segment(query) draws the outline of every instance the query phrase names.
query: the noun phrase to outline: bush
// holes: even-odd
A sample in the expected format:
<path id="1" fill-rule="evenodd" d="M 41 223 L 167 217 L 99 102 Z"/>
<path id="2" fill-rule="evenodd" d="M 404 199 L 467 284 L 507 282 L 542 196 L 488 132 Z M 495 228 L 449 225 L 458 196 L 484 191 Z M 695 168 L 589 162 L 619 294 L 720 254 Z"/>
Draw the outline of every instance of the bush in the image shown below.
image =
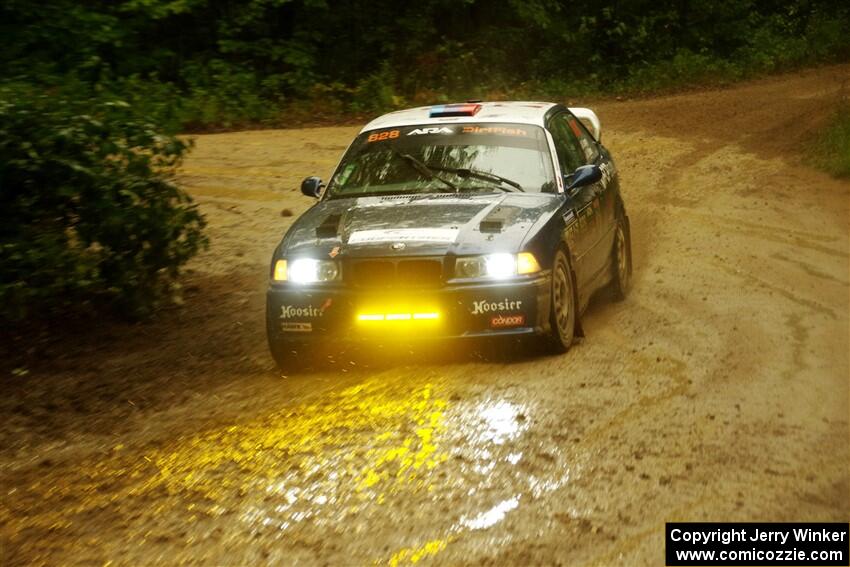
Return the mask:
<path id="1" fill-rule="evenodd" d="M 402 99 L 396 95 L 393 86 L 395 81 L 393 75 L 386 65 L 381 70 L 366 77 L 359 81 L 353 92 L 353 99 L 350 105 L 352 112 L 356 113 L 369 112 L 377 114 L 402 105 Z"/>
<path id="2" fill-rule="evenodd" d="M 832 115 L 824 128 L 819 134 L 813 157 L 821 168 L 835 176 L 842 177 L 850 177 L 850 100 L 843 98 L 836 112 Z"/>
<path id="3" fill-rule="evenodd" d="M 76 98 L 57 93 L 38 93 L 34 88 L 20 85 L 0 86 L 0 319 L 49 318 L 62 314 L 109 307 L 131 317 L 145 316 L 167 296 L 181 266 L 207 243 L 202 233 L 205 222 L 190 198 L 167 178 L 190 145 L 165 133 L 123 101 L 90 97 Z"/>
<path id="4" fill-rule="evenodd" d="M 741 76 L 741 71 L 735 64 L 704 53 L 695 53 L 686 49 L 678 49 L 670 60 L 647 65 L 634 69 L 627 78 L 614 84 L 614 91 L 639 92 L 651 92 L 664 88 L 678 88 L 695 84 L 717 83 L 732 80 Z"/>
<path id="5" fill-rule="evenodd" d="M 261 82 L 254 71 L 219 60 L 214 60 L 204 64 L 187 64 L 183 72 L 184 80 L 188 87 L 182 102 L 181 116 L 184 127 L 194 129 L 215 126 L 229 128 L 239 125 L 260 122 L 270 117 L 275 109 L 282 101 L 279 97 L 275 98 L 268 88 L 262 88 Z M 172 100 L 180 100 L 176 97 Z"/>
<path id="6" fill-rule="evenodd" d="M 741 48 L 734 54 L 733 59 L 745 68 L 749 73 L 761 73 L 782 70 L 805 62 L 813 58 L 809 45 L 809 38 L 794 33 L 793 26 L 784 17 L 774 16 L 753 31 L 746 46 Z"/>

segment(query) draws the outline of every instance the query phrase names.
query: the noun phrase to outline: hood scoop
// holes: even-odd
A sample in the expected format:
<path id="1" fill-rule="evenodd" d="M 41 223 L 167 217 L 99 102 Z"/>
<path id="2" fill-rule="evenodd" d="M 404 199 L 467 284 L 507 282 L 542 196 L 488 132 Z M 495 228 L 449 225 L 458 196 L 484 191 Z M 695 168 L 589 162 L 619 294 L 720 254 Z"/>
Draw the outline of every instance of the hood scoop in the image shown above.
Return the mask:
<path id="1" fill-rule="evenodd" d="M 342 215 L 338 213 L 332 214 L 325 218 L 320 225 L 316 227 L 316 236 L 319 238 L 334 238 L 338 236 L 342 217 Z"/>
<path id="2" fill-rule="evenodd" d="M 497 233 L 501 232 L 505 225 L 510 224 L 516 217 L 519 213 L 519 208 L 511 206 L 497 206 L 490 211 L 480 222 L 479 229 L 482 233 Z"/>

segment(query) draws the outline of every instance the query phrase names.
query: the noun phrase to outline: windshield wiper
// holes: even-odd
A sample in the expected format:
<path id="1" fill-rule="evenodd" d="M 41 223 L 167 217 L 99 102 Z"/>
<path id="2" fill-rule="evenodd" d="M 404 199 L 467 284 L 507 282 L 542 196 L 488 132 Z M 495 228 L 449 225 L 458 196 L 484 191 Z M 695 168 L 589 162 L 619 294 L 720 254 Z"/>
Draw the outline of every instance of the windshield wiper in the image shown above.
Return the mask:
<path id="1" fill-rule="evenodd" d="M 483 180 L 496 182 L 508 185 L 512 187 L 511 189 L 500 185 L 499 188 L 508 191 L 517 191 L 524 192 L 522 186 L 517 182 L 490 172 L 467 168 L 456 168 L 428 165 L 429 168 L 440 171 L 455 173 L 463 178 L 470 177 Z"/>
<path id="2" fill-rule="evenodd" d="M 401 153 L 394 149 L 393 148 L 392 153 L 397 156 L 403 159 L 421 174 L 429 180 L 436 179 L 448 187 L 456 193 L 460 191 L 457 186 L 451 182 L 435 174 L 426 164 L 409 154 Z M 443 190 L 445 192 L 449 191 Z"/>

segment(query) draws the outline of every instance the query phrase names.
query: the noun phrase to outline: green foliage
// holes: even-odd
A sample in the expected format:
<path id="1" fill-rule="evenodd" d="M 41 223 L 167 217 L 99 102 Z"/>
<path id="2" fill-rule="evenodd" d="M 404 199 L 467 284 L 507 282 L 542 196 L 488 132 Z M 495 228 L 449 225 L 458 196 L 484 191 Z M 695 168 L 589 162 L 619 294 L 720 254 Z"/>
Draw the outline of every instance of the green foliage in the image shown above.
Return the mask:
<path id="1" fill-rule="evenodd" d="M 255 73 L 249 68 L 242 67 L 216 59 L 201 65 L 196 63 L 188 64 L 184 70 L 186 92 L 182 100 L 179 115 L 184 126 L 191 128 L 214 124 L 228 128 L 241 124 L 260 122 L 270 114 L 270 109 L 282 102 L 282 97 L 278 100 L 273 100 L 271 96 L 263 97 L 260 81 Z"/>
<path id="2" fill-rule="evenodd" d="M 47 318 L 58 314 L 109 306 L 128 316 L 144 316 L 169 294 L 180 267 L 206 243 L 201 231 L 205 222 L 187 195 L 168 180 L 167 175 L 189 148 L 186 141 L 162 133 L 159 127 L 139 115 L 130 103 L 107 96 L 71 97 L 61 92 L 45 94 L 26 86 L 8 84 L 0 88 L 0 272 L 0 319 L 15 320 L 33 316 Z"/>
<path id="3" fill-rule="evenodd" d="M 677 88 L 692 84 L 721 83 L 741 77 L 745 73 L 740 66 L 726 60 L 704 53 L 695 53 L 685 49 L 678 49 L 670 60 L 660 63 L 656 63 L 635 68 L 626 80 L 615 84 L 614 89 L 620 91 L 651 92 L 663 88 Z"/>
<path id="4" fill-rule="evenodd" d="M 837 109 L 819 133 L 812 156 L 818 165 L 831 174 L 838 177 L 850 177 L 850 101 L 845 97 L 840 103 Z"/>
<path id="5" fill-rule="evenodd" d="M 352 97 L 349 106 L 352 111 L 358 113 L 368 112 L 373 113 L 379 113 L 387 109 L 401 106 L 402 99 L 395 94 L 393 77 L 388 67 L 384 66 L 381 70 L 367 76 L 358 82 L 352 93 Z"/>
<path id="6" fill-rule="evenodd" d="M 10 0 L 0 5 L 0 30 L 5 40 L 0 47 L 1 77 L 51 86 L 64 85 L 70 76 L 127 99 L 159 120 L 193 129 L 281 123 L 281 107 L 341 113 L 377 113 L 408 103 L 426 103 L 498 94 L 515 97 L 572 96 L 590 92 L 647 91 L 699 83 L 718 83 L 813 62 L 850 58 L 850 5 L 829 0 L 678 0 L 674 3 L 627 0 L 612 2 L 548 0 L 424 0 L 407 4 L 388 0 L 354 0 L 344 3 L 321 0 L 118 0 L 114 2 L 51 0 L 37 3 Z"/>

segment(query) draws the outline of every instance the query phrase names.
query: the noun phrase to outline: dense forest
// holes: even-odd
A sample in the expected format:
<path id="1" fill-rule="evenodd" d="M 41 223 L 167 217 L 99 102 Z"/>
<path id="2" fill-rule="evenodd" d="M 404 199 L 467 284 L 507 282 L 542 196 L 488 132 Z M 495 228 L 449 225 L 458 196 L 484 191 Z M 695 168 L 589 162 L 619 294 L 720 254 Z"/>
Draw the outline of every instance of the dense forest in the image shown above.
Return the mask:
<path id="1" fill-rule="evenodd" d="M 205 245 L 204 220 L 189 197 L 167 177 L 190 146 L 176 132 L 257 125 L 285 126 L 300 121 L 352 119 L 403 106 L 470 98 L 539 98 L 558 100 L 588 95 L 646 92 L 698 84 L 711 84 L 807 64 L 845 60 L 850 56 L 850 3 L 825 0 L 621 0 L 606 3 L 587 0 L 421 0 L 417 2 L 292 0 L 5 0 L 0 6 L 0 306 L 0 319 L 20 320 L 108 306 L 122 313 L 144 316 L 173 294 L 179 267 Z M 848 151 L 845 130 L 835 131 L 833 145 Z"/>
<path id="2" fill-rule="evenodd" d="M 69 89 L 92 88 L 121 95 L 164 120 L 171 120 L 186 128 L 281 120 L 279 109 L 305 100 L 316 103 L 306 107 L 317 114 L 369 113 L 404 104 L 426 103 L 473 96 L 541 96 L 562 98 L 592 92 L 643 91 L 701 82 L 724 81 L 746 75 L 850 56 L 850 3 L 825 0 L 621 0 L 614 2 L 547 0 L 422 0 L 417 2 L 290 0 L 45 0 L 7 0 L 0 8 L 0 30 L 4 39 L 0 53 L 3 79 Z"/>

